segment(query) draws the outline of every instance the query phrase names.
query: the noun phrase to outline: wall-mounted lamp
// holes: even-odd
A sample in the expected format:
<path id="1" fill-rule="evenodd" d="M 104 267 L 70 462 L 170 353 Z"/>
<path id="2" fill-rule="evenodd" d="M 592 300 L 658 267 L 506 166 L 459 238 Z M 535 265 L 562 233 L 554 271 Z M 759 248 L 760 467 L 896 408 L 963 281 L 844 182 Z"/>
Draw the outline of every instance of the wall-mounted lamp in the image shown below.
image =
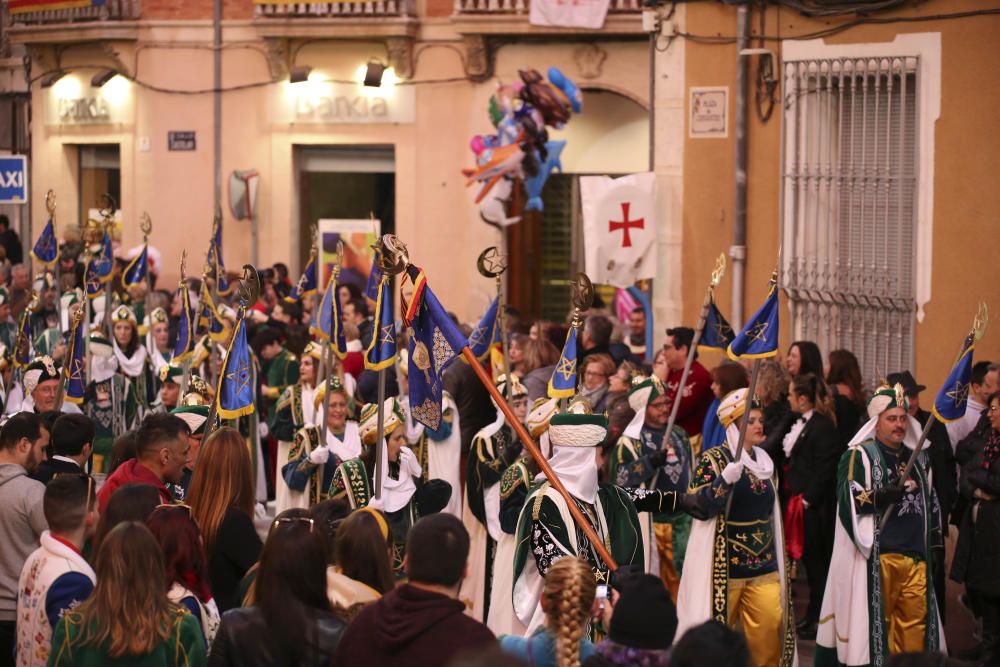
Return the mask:
<path id="1" fill-rule="evenodd" d="M 41 77 L 40 82 L 40 86 L 43 88 L 48 88 L 53 86 L 59 80 L 66 76 L 67 72 L 63 70 L 57 70 Z"/>
<path id="2" fill-rule="evenodd" d="M 293 84 L 305 82 L 307 81 L 312 68 L 308 66 L 293 66 L 290 70 L 289 82 Z"/>
<path id="3" fill-rule="evenodd" d="M 119 74 L 114 70 L 110 69 L 103 69 L 93 76 L 91 80 L 91 86 L 97 88 L 101 88 Z"/>
<path id="4" fill-rule="evenodd" d="M 372 59 L 368 61 L 364 78 L 363 85 L 367 87 L 381 87 L 383 75 L 387 69 L 386 65 L 375 59 Z"/>

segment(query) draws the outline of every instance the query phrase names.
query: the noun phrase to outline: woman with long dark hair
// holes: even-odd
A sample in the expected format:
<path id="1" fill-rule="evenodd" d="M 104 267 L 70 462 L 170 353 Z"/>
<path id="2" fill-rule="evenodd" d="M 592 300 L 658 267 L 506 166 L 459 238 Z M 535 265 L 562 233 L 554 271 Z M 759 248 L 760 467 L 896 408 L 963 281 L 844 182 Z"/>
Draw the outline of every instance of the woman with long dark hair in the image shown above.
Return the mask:
<path id="1" fill-rule="evenodd" d="M 806 568 L 809 585 L 809 602 L 805 617 L 797 624 L 798 636 L 804 639 L 814 639 L 833 548 L 836 506 L 836 476 L 839 460 L 846 448 L 837 431 L 832 397 L 821 377 L 809 373 L 796 376 L 789 385 L 789 401 L 793 410 L 799 417 L 783 440 L 783 448 L 788 465 L 785 480 L 788 497 L 785 520 L 790 556 L 800 557 Z M 793 553 L 794 538 L 800 538 L 801 554 L 797 550 Z"/>
<path id="2" fill-rule="evenodd" d="M 261 549 L 261 542 L 253 523 L 255 502 L 251 463 L 246 441 L 236 429 L 225 427 L 215 431 L 202 444 L 198 464 L 193 476 L 188 497 L 193 517 L 200 528 L 209 562 L 209 580 L 220 612 L 239 606 L 238 590 L 240 581 L 257 559 Z"/>
<path id="3" fill-rule="evenodd" d="M 811 373 L 821 378 L 823 377 L 823 362 L 821 353 L 818 346 L 813 341 L 796 341 L 791 344 L 785 359 L 785 368 L 792 377 L 803 374 Z"/>
<path id="4" fill-rule="evenodd" d="M 846 349 L 837 349 L 829 353 L 829 366 L 826 377 L 826 381 L 834 397 L 834 407 L 837 418 L 837 427 L 842 441 L 846 446 L 863 423 L 862 416 L 866 414 L 867 397 L 864 390 L 862 376 L 859 363 L 855 355 Z"/>
<path id="5" fill-rule="evenodd" d="M 175 604 L 186 608 L 197 620 L 206 641 L 206 645 L 211 646 L 218 628 L 220 618 L 217 606 L 212 598 L 208 577 L 208 567 L 200 532 L 191 515 L 189 506 L 184 505 L 160 505 L 155 509 L 146 522 L 163 551 L 168 599 Z"/>
<path id="6" fill-rule="evenodd" d="M 327 573 L 327 590 L 331 603 L 351 618 L 365 605 L 378 599 L 396 586 L 392 568 L 393 542 L 391 528 L 384 514 L 376 509 L 366 507 L 354 511 L 340 523 L 337 531 L 332 564 Z"/>
<path id="7" fill-rule="evenodd" d="M 225 613 L 212 651 L 210 663 L 213 667 L 266 665 L 329 666 L 346 624 L 331 609 L 326 590 L 326 573 L 327 563 L 325 546 L 312 517 L 303 516 L 284 516 L 276 519 L 263 550 L 255 583 L 252 606 L 231 610 Z"/>
<path id="8" fill-rule="evenodd" d="M 77 608 L 66 612 L 55 628 L 48 665 L 52 667 L 83 667 L 112 664 L 126 664 L 137 667 L 175 665 L 198 667 L 206 664 L 206 645 L 195 618 L 167 599 L 162 552 L 147 527 L 137 522 L 126 522 L 115 527 L 103 542 L 96 563 L 97 584 L 92 595 Z"/>

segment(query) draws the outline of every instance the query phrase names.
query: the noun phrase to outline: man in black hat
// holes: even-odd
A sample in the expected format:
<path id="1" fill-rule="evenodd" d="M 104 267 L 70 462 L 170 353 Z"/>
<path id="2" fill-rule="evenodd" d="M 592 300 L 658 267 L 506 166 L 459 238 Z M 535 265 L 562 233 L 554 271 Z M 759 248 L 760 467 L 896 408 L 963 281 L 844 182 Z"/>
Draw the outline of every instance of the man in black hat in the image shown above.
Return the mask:
<path id="1" fill-rule="evenodd" d="M 928 434 L 926 448 L 931 464 L 933 475 L 933 485 L 941 508 L 941 526 L 949 526 L 948 517 L 957 497 L 957 487 L 956 464 L 948 433 L 944 424 L 932 416 L 931 412 L 921 409 L 919 394 L 927 388 L 915 380 L 910 371 L 906 370 L 891 374 L 886 378 L 891 387 L 898 383 L 902 386 L 909 402 L 909 414 L 924 427 L 929 419 L 935 420 Z M 933 580 L 940 613 L 943 621 L 945 616 L 945 559 L 942 553 L 940 558 L 934 558 Z"/>

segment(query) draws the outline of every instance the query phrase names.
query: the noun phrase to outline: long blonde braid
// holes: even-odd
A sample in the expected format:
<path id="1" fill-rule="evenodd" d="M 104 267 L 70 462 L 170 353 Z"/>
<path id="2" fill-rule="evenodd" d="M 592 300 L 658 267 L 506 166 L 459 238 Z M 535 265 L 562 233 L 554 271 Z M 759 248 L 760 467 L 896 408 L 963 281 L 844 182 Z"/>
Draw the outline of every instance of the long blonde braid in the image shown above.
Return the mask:
<path id="1" fill-rule="evenodd" d="M 590 616 L 596 593 L 596 579 L 590 566 L 587 562 L 577 557 L 564 557 L 553 564 L 546 576 L 543 594 L 546 600 L 546 614 L 548 626 L 556 639 L 556 667 L 579 667 L 579 647 L 581 638 Z"/>

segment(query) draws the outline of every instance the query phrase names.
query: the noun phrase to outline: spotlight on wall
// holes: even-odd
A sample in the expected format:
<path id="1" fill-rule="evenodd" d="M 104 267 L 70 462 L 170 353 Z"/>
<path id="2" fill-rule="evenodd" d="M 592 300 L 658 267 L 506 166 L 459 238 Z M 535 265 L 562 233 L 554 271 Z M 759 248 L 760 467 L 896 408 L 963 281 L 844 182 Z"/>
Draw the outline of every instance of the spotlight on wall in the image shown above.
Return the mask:
<path id="1" fill-rule="evenodd" d="M 384 64 L 375 59 L 371 59 L 367 64 L 363 85 L 367 87 L 381 87 L 383 75 L 387 68 Z"/>
<path id="2" fill-rule="evenodd" d="M 42 76 L 40 79 L 40 86 L 43 88 L 48 88 L 52 86 L 66 75 L 68 72 L 61 70 L 57 70 Z"/>
<path id="3" fill-rule="evenodd" d="M 295 66 L 291 68 L 290 73 L 289 82 L 293 84 L 298 83 L 306 82 L 311 72 L 311 67 L 307 66 Z"/>
<path id="4" fill-rule="evenodd" d="M 110 69 L 103 69 L 93 76 L 91 80 L 91 86 L 97 88 L 101 88 L 117 75 L 117 71 Z"/>

